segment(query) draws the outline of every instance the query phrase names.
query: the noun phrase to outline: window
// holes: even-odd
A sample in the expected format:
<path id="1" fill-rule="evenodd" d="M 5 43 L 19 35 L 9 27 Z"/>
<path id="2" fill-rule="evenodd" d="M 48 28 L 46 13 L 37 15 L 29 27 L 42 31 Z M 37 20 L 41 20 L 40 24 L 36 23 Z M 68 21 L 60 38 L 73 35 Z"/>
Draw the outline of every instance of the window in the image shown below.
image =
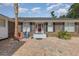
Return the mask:
<path id="1" fill-rule="evenodd" d="M 53 24 L 52 23 L 48 23 L 48 32 L 53 32 Z"/>
<path id="2" fill-rule="evenodd" d="M 0 19 L 0 27 L 5 27 L 5 20 L 4 19 Z"/>
<path id="3" fill-rule="evenodd" d="M 70 32 L 75 32 L 75 24 L 73 23 L 65 23 L 65 31 Z"/>

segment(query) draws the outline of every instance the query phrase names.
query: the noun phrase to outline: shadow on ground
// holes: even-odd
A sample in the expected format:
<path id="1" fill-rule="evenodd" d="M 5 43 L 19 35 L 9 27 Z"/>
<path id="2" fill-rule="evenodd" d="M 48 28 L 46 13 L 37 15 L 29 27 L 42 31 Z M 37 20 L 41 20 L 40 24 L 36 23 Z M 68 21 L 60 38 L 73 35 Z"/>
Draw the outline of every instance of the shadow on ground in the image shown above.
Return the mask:
<path id="1" fill-rule="evenodd" d="M 1 40 L 0 43 L 0 56 L 10 56 L 21 47 L 24 43 L 25 42 L 20 42 L 16 40 L 6 39 L 5 40 Z"/>

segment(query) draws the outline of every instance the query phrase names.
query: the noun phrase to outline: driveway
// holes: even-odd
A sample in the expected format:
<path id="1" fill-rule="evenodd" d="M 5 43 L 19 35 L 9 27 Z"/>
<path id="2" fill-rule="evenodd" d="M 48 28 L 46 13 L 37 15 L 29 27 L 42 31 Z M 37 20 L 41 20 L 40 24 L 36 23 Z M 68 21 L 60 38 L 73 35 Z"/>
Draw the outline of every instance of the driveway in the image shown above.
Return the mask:
<path id="1" fill-rule="evenodd" d="M 59 39 L 56 37 L 49 37 L 45 39 L 40 40 L 42 39 L 35 40 L 37 39 L 28 39 L 24 44 L 24 45 L 19 48 L 13 55 L 14 56 L 79 56 L 79 37 L 72 37 L 72 39 L 71 40 L 67 40 Z"/>

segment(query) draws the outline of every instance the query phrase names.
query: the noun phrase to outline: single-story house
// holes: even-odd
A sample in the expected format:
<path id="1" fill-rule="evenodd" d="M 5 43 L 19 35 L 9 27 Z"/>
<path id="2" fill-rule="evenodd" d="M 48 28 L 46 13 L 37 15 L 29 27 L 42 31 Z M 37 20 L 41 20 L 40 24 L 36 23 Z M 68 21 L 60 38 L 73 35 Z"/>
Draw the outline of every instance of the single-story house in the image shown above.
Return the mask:
<path id="1" fill-rule="evenodd" d="M 44 37 L 45 38 L 49 36 L 56 36 L 59 31 L 66 31 L 72 34 L 72 36 L 79 36 L 79 19 L 66 18 L 62 18 L 54 19 L 46 17 L 18 17 L 19 22 L 18 29 L 19 27 L 19 32 L 24 32 L 22 33 L 27 32 L 29 33 L 29 37 Z M 2 38 L 13 37 L 14 35 L 14 30 L 15 26 L 14 22 L 14 18 L 10 18 L 3 15 L 0 15 L 0 38 Z"/>

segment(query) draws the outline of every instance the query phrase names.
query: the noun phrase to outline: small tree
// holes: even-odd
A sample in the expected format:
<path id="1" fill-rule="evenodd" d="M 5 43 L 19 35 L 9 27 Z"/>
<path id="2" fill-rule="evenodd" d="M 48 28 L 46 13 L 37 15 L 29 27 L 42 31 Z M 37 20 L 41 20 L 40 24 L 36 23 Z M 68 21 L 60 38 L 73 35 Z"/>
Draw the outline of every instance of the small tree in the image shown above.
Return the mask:
<path id="1" fill-rule="evenodd" d="M 72 4 L 68 11 L 67 17 L 72 18 L 79 18 L 79 3 L 75 3 L 73 4 Z"/>
<path id="2" fill-rule="evenodd" d="M 66 18 L 66 15 L 63 15 L 58 18 Z"/>
<path id="3" fill-rule="evenodd" d="M 14 3 L 14 7 L 15 15 L 15 30 L 14 37 L 17 38 L 18 36 L 18 3 Z"/>
<path id="4" fill-rule="evenodd" d="M 52 18 L 56 18 L 55 13 L 54 15 L 54 11 L 52 11 L 51 14 Z"/>

